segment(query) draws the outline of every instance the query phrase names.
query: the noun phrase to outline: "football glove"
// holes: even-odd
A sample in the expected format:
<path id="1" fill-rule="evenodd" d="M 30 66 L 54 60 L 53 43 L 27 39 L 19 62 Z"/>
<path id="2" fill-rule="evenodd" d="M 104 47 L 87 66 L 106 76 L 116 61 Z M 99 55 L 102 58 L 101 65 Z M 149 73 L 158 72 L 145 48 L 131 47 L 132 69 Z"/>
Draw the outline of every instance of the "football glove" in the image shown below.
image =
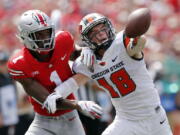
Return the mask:
<path id="1" fill-rule="evenodd" d="M 54 92 L 52 93 L 47 97 L 42 106 L 43 109 L 46 108 L 48 112 L 53 114 L 54 113 L 55 113 L 57 109 L 56 104 L 57 99 L 62 98 L 62 96 L 58 94 L 57 94 Z"/>
<path id="2" fill-rule="evenodd" d="M 94 64 L 96 60 L 95 56 L 92 50 L 87 47 L 83 47 L 81 52 L 81 56 L 79 57 L 81 57 L 81 61 L 84 65 L 88 67 L 88 69 L 92 72 L 94 72 Z"/>
<path id="3" fill-rule="evenodd" d="M 77 105 L 78 104 L 80 108 L 80 110 L 79 111 L 83 113 L 85 115 L 93 119 L 97 118 L 100 119 L 103 112 L 101 107 L 92 101 L 78 101 Z"/>
<path id="4" fill-rule="evenodd" d="M 144 48 L 146 43 L 146 40 L 144 36 L 140 36 L 142 37 L 133 38 L 135 39 L 131 38 L 129 43 L 127 47 L 127 51 L 130 57 L 131 56 L 132 56 L 136 54 L 141 52 Z"/>

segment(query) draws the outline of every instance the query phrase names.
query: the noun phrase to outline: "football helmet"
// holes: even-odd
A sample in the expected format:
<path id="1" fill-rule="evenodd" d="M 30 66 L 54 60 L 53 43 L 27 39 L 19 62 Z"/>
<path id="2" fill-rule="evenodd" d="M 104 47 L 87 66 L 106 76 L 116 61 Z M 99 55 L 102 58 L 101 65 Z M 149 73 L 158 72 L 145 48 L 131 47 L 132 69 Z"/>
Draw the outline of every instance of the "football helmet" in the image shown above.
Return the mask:
<path id="1" fill-rule="evenodd" d="M 109 19 L 106 17 L 100 14 L 96 13 L 93 13 L 89 14 L 84 17 L 83 18 L 80 22 L 79 27 L 79 33 L 80 31 L 82 41 L 85 42 L 85 46 L 86 45 L 92 49 L 96 51 L 101 48 L 106 49 L 104 50 L 108 49 L 115 37 L 115 31 Z M 104 31 L 107 33 L 108 37 L 109 38 L 104 41 L 100 43 L 96 43 L 92 41 L 90 37 L 88 35 L 91 29 L 98 25 L 100 24 L 104 24 L 106 28 Z"/>
<path id="2" fill-rule="evenodd" d="M 21 15 L 18 25 L 19 34 L 17 35 L 23 43 L 25 46 L 27 48 L 34 51 L 42 52 L 46 52 L 51 51 L 54 47 L 55 30 L 55 26 L 54 25 L 51 21 L 49 17 L 43 12 L 39 10 L 28 10 Z M 42 36 L 43 35 L 45 36 Z"/>

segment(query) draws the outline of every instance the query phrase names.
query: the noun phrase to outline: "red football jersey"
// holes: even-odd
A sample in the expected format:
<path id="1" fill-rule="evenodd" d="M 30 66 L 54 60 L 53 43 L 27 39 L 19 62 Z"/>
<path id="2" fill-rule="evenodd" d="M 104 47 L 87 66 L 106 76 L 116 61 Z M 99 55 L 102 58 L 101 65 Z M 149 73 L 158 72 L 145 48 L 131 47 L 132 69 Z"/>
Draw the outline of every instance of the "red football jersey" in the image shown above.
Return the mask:
<path id="1" fill-rule="evenodd" d="M 60 31 L 60 32 L 56 34 L 55 43 L 55 48 L 52 56 L 49 62 L 40 62 L 35 59 L 28 50 L 27 48 L 24 48 L 13 56 L 10 59 L 8 63 L 8 69 L 10 74 L 13 79 L 20 78 L 32 78 L 37 81 L 46 88 L 50 93 L 54 91 L 55 87 L 62 82 L 66 80 L 73 75 L 68 63 L 71 54 L 74 49 L 74 41 L 71 36 L 70 33 L 64 31 Z M 42 106 L 36 101 L 31 97 L 30 96 L 30 101 L 34 108 L 34 111 L 42 115 L 51 116 L 58 116 L 71 111 L 72 110 L 60 110 L 53 114 L 49 114 L 46 109 L 42 109 Z M 72 94 L 67 97 L 67 99 L 74 99 L 74 95 Z"/>

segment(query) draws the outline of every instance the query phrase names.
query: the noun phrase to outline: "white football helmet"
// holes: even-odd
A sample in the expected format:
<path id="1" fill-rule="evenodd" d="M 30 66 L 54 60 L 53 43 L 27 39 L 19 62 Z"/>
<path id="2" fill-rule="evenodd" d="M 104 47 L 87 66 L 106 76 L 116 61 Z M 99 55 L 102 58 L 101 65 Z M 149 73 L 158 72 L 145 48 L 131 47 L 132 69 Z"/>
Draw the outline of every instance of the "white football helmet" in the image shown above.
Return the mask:
<path id="1" fill-rule="evenodd" d="M 83 18 L 80 22 L 79 27 L 79 33 L 80 31 L 82 41 L 84 41 L 87 46 L 94 50 L 99 50 L 97 49 L 102 48 L 107 49 L 111 44 L 115 37 L 115 31 L 109 19 L 106 17 L 100 14 L 96 13 L 91 13 L 89 14 L 84 17 Z M 95 26 L 99 24 L 101 24 L 101 23 L 105 24 L 105 25 L 107 28 L 108 39 L 104 42 L 99 44 L 95 43 L 94 44 L 88 36 L 88 32 Z"/>
<path id="2" fill-rule="evenodd" d="M 43 12 L 39 10 L 28 10 L 21 15 L 20 20 L 18 24 L 18 28 L 19 32 L 18 36 L 21 40 L 25 46 L 27 48 L 31 50 L 40 52 L 43 51 L 49 51 L 53 49 L 54 47 L 55 29 L 54 25 L 51 21 L 49 17 Z M 48 38 L 38 39 L 38 35 L 37 37 L 38 32 L 45 31 L 43 30 L 47 30 L 48 32 Z"/>

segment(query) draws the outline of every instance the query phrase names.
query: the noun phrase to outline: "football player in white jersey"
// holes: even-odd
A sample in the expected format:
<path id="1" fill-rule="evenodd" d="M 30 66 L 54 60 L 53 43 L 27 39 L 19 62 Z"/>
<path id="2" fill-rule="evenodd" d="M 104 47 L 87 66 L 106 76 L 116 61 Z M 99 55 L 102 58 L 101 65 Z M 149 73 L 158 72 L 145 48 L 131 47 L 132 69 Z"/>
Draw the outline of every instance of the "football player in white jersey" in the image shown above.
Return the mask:
<path id="1" fill-rule="evenodd" d="M 81 20 L 80 25 L 80 32 L 82 40 L 89 48 L 89 51 L 87 48 L 87 55 L 82 56 L 75 61 L 73 65 L 73 69 L 77 74 L 72 77 L 59 86 L 54 90 L 61 96 L 65 97 L 78 88 L 68 85 L 73 82 L 74 86 L 78 86 L 84 84 L 87 80 L 92 79 L 111 96 L 111 100 L 114 107 L 116 111 L 116 115 L 114 120 L 109 126 L 101 135 L 172 135 L 172 131 L 171 131 L 165 111 L 161 105 L 158 93 L 149 74 L 144 61 L 142 51 L 146 42 L 145 37 L 140 37 L 133 39 L 129 39 L 124 33 L 124 31 L 119 32 L 116 34 L 114 29 L 109 19 L 102 15 L 97 13 L 92 13 L 87 15 Z M 94 63 L 94 58 L 91 52 L 95 54 L 97 61 Z M 88 68 L 89 65 L 93 65 L 94 64 L 93 68 Z"/>

